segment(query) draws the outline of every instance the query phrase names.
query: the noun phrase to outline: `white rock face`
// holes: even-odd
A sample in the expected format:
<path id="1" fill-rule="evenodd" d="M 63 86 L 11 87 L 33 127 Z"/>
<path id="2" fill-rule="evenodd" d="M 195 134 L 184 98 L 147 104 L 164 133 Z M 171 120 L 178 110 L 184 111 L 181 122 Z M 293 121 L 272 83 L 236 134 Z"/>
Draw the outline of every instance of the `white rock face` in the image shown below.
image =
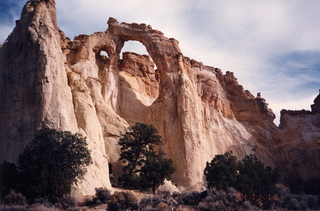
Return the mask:
<path id="1" fill-rule="evenodd" d="M 284 114 L 282 121 L 283 127 L 280 129 L 273 124 L 274 115 L 261 96 L 255 97 L 238 83 L 232 72 L 222 73 L 220 69 L 208 66 L 183 56 L 175 39 L 168 39 L 160 32 L 144 24 L 136 24 L 118 23 L 116 19 L 110 17 L 107 31 L 95 33 L 91 35 L 79 35 L 72 41 L 65 38 L 63 32 L 59 31 L 56 23 L 55 0 L 32 0 L 27 3 L 23 11 L 21 19 L 8 39 L 0 48 L 0 111 L 0 162 L 4 161 L 17 162 L 18 156 L 35 135 L 36 129 L 47 127 L 81 133 L 86 136 L 94 163 L 88 168 L 88 173 L 73 187 L 73 194 L 80 199 L 87 195 L 93 195 L 96 187 L 112 188 L 109 179 L 108 161 L 113 164 L 115 177 L 121 174 L 118 140 L 129 125 L 139 122 L 154 124 L 162 137 L 163 145 L 158 149 L 174 161 L 176 172 L 173 176 L 174 183 L 184 188 L 200 188 L 204 183 L 203 171 L 207 161 L 211 161 L 215 155 L 231 151 L 240 158 L 248 154 L 254 153 L 268 165 L 282 164 L 290 172 L 299 173 L 304 180 L 319 173 L 319 130 L 320 97 L 314 104 L 314 111 L 306 116 Z M 145 46 L 149 56 L 126 52 L 121 60 L 119 55 L 127 40 L 137 40 Z M 313 162 L 309 152 L 317 159 Z"/>
<path id="2" fill-rule="evenodd" d="M 96 187 L 105 187 L 111 189 L 108 173 L 108 157 L 106 153 L 105 141 L 109 141 L 108 135 L 104 136 L 105 126 L 101 127 L 98 113 L 104 113 L 104 115 L 114 115 L 113 111 L 102 99 L 101 95 L 92 94 L 96 86 L 94 77 L 98 77 L 97 65 L 92 65 L 86 60 L 78 66 L 82 74 L 70 70 L 77 71 L 77 66 L 65 66 L 66 58 L 61 48 L 60 34 L 56 22 L 54 1 L 29 1 L 24 8 L 21 19 L 7 41 L 1 47 L 0 67 L 1 75 L 5 77 L 0 83 L 2 100 L 0 116 L 2 120 L 0 133 L 1 161 L 7 160 L 11 162 L 17 162 L 18 156 L 33 138 L 37 129 L 46 127 L 82 133 L 87 139 L 88 144 L 94 163 L 88 167 L 88 172 L 80 182 L 74 188 L 74 193 L 80 198 L 86 195 L 94 195 Z M 113 120 L 111 125 L 119 125 L 116 132 L 109 129 L 112 138 L 119 135 L 127 125 L 125 121 L 118 117 L 119 121 Z"/>

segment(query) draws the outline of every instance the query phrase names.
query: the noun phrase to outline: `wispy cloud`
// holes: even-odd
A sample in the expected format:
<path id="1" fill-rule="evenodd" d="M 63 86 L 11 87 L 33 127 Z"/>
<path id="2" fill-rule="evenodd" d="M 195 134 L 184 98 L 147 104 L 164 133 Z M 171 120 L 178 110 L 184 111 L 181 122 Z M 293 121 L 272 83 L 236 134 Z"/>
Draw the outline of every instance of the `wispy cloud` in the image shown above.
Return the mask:
<path id="1" fill-rule="evenodd" d="M 319 76 L 320 72 L 320 29 L 319 25 L 320 15 L 320 2 L 316 0 L 271 0 L 267 1 L 261 0 L 254 1 L 250 0 L 235 1 L 231 0 L 194 1 L 190 0 L 156 0 L 152 1 L 144 0 L 137 0 L 133 1 L 121 0 L 114 1 L 108 0 L 103 1 L 99 0 L 56 0 L 60 28 L 71 38 L 79 34 L 90 34 L 96 31 L 103 31 L 107 29 L 107 21 L 110 16 L 116 18 L 121 22 L 129 22 L 146 23 L 161 31 L 168 37 L 173 37 L 179 40 L 181 49 L 184 55 L 212 66 L 220 68 L 224 71 L 233 71 L 241 84 L 255 94 L 260 91 L 279 118 L 280 109 L 309 109 L 313 99 L 318 93 L 320 86 Z M 14 26 L 14 24 L 0 24 L 0 42 L 2 42 L 9 33 L 9 28 Z M 140 51 L 143 47 L 140 43 L 129 42 L 125 46 L 125 50 Z"/>

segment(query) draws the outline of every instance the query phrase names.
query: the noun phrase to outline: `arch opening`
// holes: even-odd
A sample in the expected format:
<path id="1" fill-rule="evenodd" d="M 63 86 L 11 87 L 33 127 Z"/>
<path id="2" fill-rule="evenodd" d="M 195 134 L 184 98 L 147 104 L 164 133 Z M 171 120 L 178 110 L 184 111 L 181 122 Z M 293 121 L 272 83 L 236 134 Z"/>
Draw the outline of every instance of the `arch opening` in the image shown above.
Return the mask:
<path id="1" fill-rule="evenodd" d="M 158 98 L 159 92 L 159 75 L 157 71 L 156 66 L 151 57 L 148 53 L 144 45 L 138 41 L 130 41 L 125 42 L 123 47 L 121 51 L 120 59 L 118 64 L 120 72 L 120 76 L 124 79 L 122 85 L 127 93 L 122 93 L 125 95 L 130 93 L 130 91 L 132 95 L 134 93 L 137 99 L 136 103 L 141 103 L 145 106 L 149 106 Z M 135 104 L 134 102 L 131 103 Z"/>
<path id="2" fill-rule="evenodd" d="M 104 56 L 108 57 L 108 55 L 106 51 L 102 50 L 100 52 L 100 56 Z"/>
<path id="3" fill-rule="evenodd" d="M 109 59 L 108 53 L 104 50 L 100 50 L 98 54 L 99 59 L 103 61 L 105 61 Z"/>
<path id="4" fill-rule="evenodd" d="M 120 58 L 121 59 L 122 59 L 123 53 L 126 52 L 132 52 L 137 53 L 141 55 L 149 55 L 144 45 L 138 41 L 130 40 L 125 42 L 123 48 L 121 49 Z"/>

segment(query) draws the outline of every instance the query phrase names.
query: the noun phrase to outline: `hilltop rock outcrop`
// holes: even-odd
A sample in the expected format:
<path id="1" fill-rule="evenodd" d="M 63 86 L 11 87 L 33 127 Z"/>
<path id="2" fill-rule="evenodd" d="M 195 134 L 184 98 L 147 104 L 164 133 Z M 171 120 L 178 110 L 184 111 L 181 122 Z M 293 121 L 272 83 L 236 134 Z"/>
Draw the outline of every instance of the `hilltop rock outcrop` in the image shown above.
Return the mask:
<path id="1" fill-rule="evenodd" d="M 306 180 L 310 178 L 310 176 L 319 176 L 320 170 L 319 162 L 320 158 L 320 94 L 315 99 L 313 105 L 311 105 L 311 111 L 303 110 L 294 111 L 290 110 L 282 110 L 281 113 L 280 125 L 281 131 L 281 143 L 277 147 L 278 160 L 285 169 L 292 174 Z"/>
<path id="2" fill-rule="evenodd" d="M 268 165 L 282 164 L 289 171 L 298 173 L 305 179 L 320 173 L 319 148 L 320 127 L 319 100 L 316 100 L 311 112 L 294 115 L 287 111 L 282 112 L 281 123 L 282 127 L 278 128 L 273 122 L 275 116 L 259 93 L 256 98 L 239 84 L 233 73 L 228 71 L 224 74 L 220 69 L 208 66 L 184 56 L 181 51 L 177 40 L 165 37 L 163 33 L 146 24 L 120 23 L 114 18 L 108 19 L 108 30 L 90 35 L 79 35 L 70 41 L 57 27 L 55 0 L 30 0 L 24 8 L 21 17 L 12 33 L 0 48 L 0 111 L 1 125 L 0 132 L 0 163 L 5 160 L 16 162 L 19 155 L 34 136 L 37 129 L 47 127 L 81 133 L 86 136 L 94 161 L 87 174 L 74 188 L 74 194 L 80 198 L 86 195 L 92 195 L 96 187 L 111 187 L 108 175 L 108 163 L 113 163 L 115 175 L 121 174 L 121 165 L 118 161 L 119 155 L 118 140 L 127 127 L 137 122 L 152 124 L 159 130 L 164 145 L 157 149 L 173 160 L 176 171 L 172 180 L 181 188 L 196 188 L 202 186 L 204 180 L 203 171 L 207 161 L 211 160 L 215 155 L 231 151 L 240 158 L 248 154 L 254 153 Z M 121 53 L 123 47 L 128 40 L 138 41 L 145 46 L 149 55 L 141 55 L 130 52 Z"/>

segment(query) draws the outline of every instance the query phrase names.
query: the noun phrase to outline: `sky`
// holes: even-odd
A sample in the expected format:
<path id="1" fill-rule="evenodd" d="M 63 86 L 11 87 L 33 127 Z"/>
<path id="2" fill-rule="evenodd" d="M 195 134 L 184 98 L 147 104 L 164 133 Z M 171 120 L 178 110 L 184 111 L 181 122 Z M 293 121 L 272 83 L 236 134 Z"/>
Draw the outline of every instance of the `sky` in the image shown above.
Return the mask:
<path id="1" fill-rule="evenodd" d="M 202 62 L 207 65 L 219 68 L 224 72 L 229 71 L 233 72 L 239 83 L 254 95 L 260 92 L 276 115 L 275 123 L 279 124 L 280 109 L 300 110 L 304 109 L 309 110 L 314 98 L 319 94 L 320 82 L 320 0 L 314 0 L 214 0 L 89 0 L 56 0 L 58 23 L 61 30 L 70 38 L 80 34 L 90 34 L 107 29 L 107 21 L 109 17 L 115 17 L 119 22 L 136 23 L 145 23 L 163 32 L 166 37 L 178 39 L 181 52 L 189 58 Z M 28 0 L 0 0 L 0 43 L 2 43 L 14 28 L 15 20 L 20 19 L 21 9 Z M 147 54 L 144 46 L 138 42 L 130 41 L 125 44 L 123 51 L 130 51 Z"/>

